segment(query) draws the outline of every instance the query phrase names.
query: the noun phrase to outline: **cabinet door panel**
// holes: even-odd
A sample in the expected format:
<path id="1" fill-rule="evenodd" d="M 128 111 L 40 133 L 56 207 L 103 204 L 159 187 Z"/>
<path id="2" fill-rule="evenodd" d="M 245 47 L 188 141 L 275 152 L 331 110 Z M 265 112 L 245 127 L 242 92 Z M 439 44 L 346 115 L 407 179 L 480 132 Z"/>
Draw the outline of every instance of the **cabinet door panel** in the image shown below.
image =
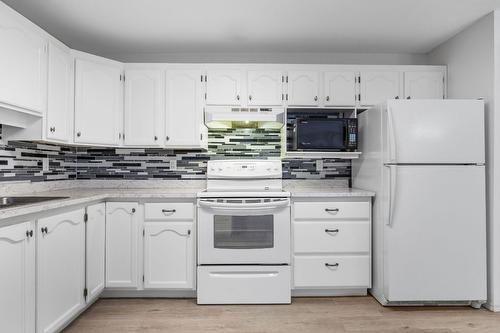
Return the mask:
<path id="1" fill-rule="evenodd" d="M 72 85 L 71 78 L 71 69 L 72 63 L 69 49 L 64 49 L 52 43 L 49 46 L 49 61 L 48 84 L 48 101 L 46 125 L 45 131 L 47 139 L 65 142 L 69 140 L 70 126 L 70 114 L 72 110 L 71 101 L 70 102 Z"/>
<path id="2" fill-rule="evenodd" d="M 191 146 L 197 147 L 201 146 L 203 141 L 202 134 L 205 134 L 203 119 L 202 82 L 201 81 L 202 74 L 201 70 L 168 70 L 166 74 L 166 145 L 182 147 Z"/>
<path id="3" fill-rule="evenodd" d="M 283 104 L 282 98 L 283 90 L 283 76 L 281 71 L 260 71 L 248 71 L 248 105 L 257 105 L 272 106 L 276 105 L 278 106 Z"/>
<path id="4" fill-rule="evenodd" d="M 389 99 L 400 98 L 400 73 L 388 71 L 386 72 L 370 72 L 366 71 L 360 73 L 361 79 L 360 91 L 361 97 L 360 104 L 364 106 L 375 105 L 384 102 Z"/>
<path id="5" fill-rule="evenodd" d="M 87 300 L 90 301 L 99 295 L 104 288 L 105 280 L 105 204 L 101 203 L 87 207 L 87 213 L 88 219 L 86 225 L 86 287 L 88 291 L 88 295 Z"/>
<path id="6" fill-rule="evenodd" d="M 137 215 L 138 203 L 112 203 L 106 203 L 106 287 L 119 287 L 138 288 L 138 265 L 137 261 L 138 255 L 138 220 Z"/>
<path id="7" fill-rule="evenodd" d="M 206 101 L 207 105 L 241 105 L 241 98 L 240 94 L 241 84 L 241 72 L 238 70 L 209 70 L 207 73 L 207 80 L 206 89 L 207 97 Z"/>
<path id="8" fill-rule="evenodd" d="M 121 75 L 121 67 L 78 59 L 76 61 L 75 94 L 75 142 L 91 144 L 118 144 L 120 140 L 119 135 L 122 127 L 121 120 L 121 91 L 122 87 L 120 79 Z"/>
<path id="9" fill-rule="evenodd" d="M 143 145 L 150 146 L 160 145 L 162 141 L 163 105 L 163 71 L 159 70 L 127 70 L 125 74 L 126 75 L 125 88 L 125 106 L 124 104 L 125 116 L 124 122 L 125 128 L 125 144 L 139 146 Z"/>
<path id="10" fill-rule="evenodd" d="M 0 275 L 0 325 L 2 332 L 23 333 L 31 333 L 35 332 L 35 238 L 28 236 L 26 232 L 33 230 L 33 222 L 24 222 L 16 225 L 0 228 Z"/>
<path id="11" fill-rule="evenodd" d="M 288 105 L 293 106 L 319 106 L 319 74 L 315 71 L 290 71 L 288 74 Z"/>
<path id="12" fill-rule="evenodd" d="M 83 219 L 84 215 L 84 209 L 74 211 L 38 220 L 37 227 L 38 238 L 37 249 L 38 270 L 37 291 L 37 332 L 55 332 L 84 306 L 85 301 L 83 292 L 84 288 L 85 266 L 85 247 L 84 240 L 85 236 Z M 46 228 L 46 232 L 41 232 L 42 228 Z"/>
<path id="13" fill-rule="evenodd" d="M 195 268 L 194 259 L 194 234 L 193 223 L 179 222 L 160 222 L 158 223 L 150 223 L 145 226 L 145 288 L 170 288 L 183 289 L 187 288 L 192 289 L 194 286 L 194 272 Z"/>
<path id="14" fill-rule="evenodd" d="M 444 99 L 444 72 L 405 72 L 405 82 L 404 89 L 405 91 L 404 98 L 411 99 Z"/>
<path id="15" fill-rule="evenodd" d="M 324 76 L 324 106 L 354 106 L 356 103 L 355 94 L 356 96 L 356 73 L 352 71 L 338 71 L 334 72 L 326 72 Z"/>
<path id="16" fill-rule="evenodd" d="M 45 111 L 46 107 L 46 96 L 47 54 L 46 49 L 47 45 L 43 37 L 33 30 L 28 27 L 26 22 L 21 22 L 21 19 L 9 11 L 5 8 L 0 8 L 0 45 L 3 45 L 0 55 L 0 102 L 41 113 Z"/>

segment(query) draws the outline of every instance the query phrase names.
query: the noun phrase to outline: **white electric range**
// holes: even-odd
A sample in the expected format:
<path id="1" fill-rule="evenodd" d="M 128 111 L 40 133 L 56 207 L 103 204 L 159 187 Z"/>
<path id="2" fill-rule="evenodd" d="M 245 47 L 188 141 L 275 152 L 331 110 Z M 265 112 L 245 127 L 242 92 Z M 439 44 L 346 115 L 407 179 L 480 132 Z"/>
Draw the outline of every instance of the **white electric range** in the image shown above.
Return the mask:
<path id="1" fill-rule="evenodd" d="M 238 304 L 261 303 L 291 303 L 290 244 L 290 193 L 282 191 L 282 169 L 280 160 L 216 160 L 208 162 L 207 173 L 207 190 L 198 194 L 198 269 L 198 279 L 197 296 L 198 304 Z"/>

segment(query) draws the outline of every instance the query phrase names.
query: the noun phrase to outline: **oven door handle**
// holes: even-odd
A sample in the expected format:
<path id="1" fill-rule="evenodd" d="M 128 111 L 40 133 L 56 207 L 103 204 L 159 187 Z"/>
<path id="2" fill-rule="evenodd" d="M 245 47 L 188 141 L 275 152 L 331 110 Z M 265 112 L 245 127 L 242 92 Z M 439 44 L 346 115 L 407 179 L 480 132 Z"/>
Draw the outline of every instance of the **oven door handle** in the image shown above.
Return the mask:
<path id="1" fill-rule="evenodd" d="M 199 206 L 202 207 L 211 208 L 219 210 L 228 210 L 232 211 L 237 210 L 269 210 L 276 209 L 289 206 L 290 204 L 290 199 L 282 199 L 278 201 L 267 202 L 259 203 L 244 203 L 246 202 L 238 203 L 223 203 L 201 200 L 198 201 Z"/>

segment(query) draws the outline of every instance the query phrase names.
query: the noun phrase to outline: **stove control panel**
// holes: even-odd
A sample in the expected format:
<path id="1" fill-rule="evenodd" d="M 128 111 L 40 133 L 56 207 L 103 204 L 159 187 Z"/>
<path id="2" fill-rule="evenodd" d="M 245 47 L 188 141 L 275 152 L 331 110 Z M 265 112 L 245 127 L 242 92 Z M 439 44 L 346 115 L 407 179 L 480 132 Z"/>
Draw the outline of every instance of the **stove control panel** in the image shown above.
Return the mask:
<path id="1" fill-rule="evenodd" d="M 282 178 L 282 166 L 280 160 L 212 160 L 208 161 L 207 170 L 207 179 L 248 179 L 271 178 Z"/>

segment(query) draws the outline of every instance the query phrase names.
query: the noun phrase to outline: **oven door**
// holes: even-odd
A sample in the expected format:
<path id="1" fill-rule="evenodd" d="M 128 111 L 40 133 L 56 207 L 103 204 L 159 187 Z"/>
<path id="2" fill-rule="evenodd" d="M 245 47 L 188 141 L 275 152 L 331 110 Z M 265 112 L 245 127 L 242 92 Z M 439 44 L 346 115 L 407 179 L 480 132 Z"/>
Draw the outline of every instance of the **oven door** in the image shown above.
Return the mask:
<path id="1" fill-rule="evenodd" d="M 198 264 L 290 264 L 290 198 L 232 198 L 230 199 L 198 199 Z"/>

